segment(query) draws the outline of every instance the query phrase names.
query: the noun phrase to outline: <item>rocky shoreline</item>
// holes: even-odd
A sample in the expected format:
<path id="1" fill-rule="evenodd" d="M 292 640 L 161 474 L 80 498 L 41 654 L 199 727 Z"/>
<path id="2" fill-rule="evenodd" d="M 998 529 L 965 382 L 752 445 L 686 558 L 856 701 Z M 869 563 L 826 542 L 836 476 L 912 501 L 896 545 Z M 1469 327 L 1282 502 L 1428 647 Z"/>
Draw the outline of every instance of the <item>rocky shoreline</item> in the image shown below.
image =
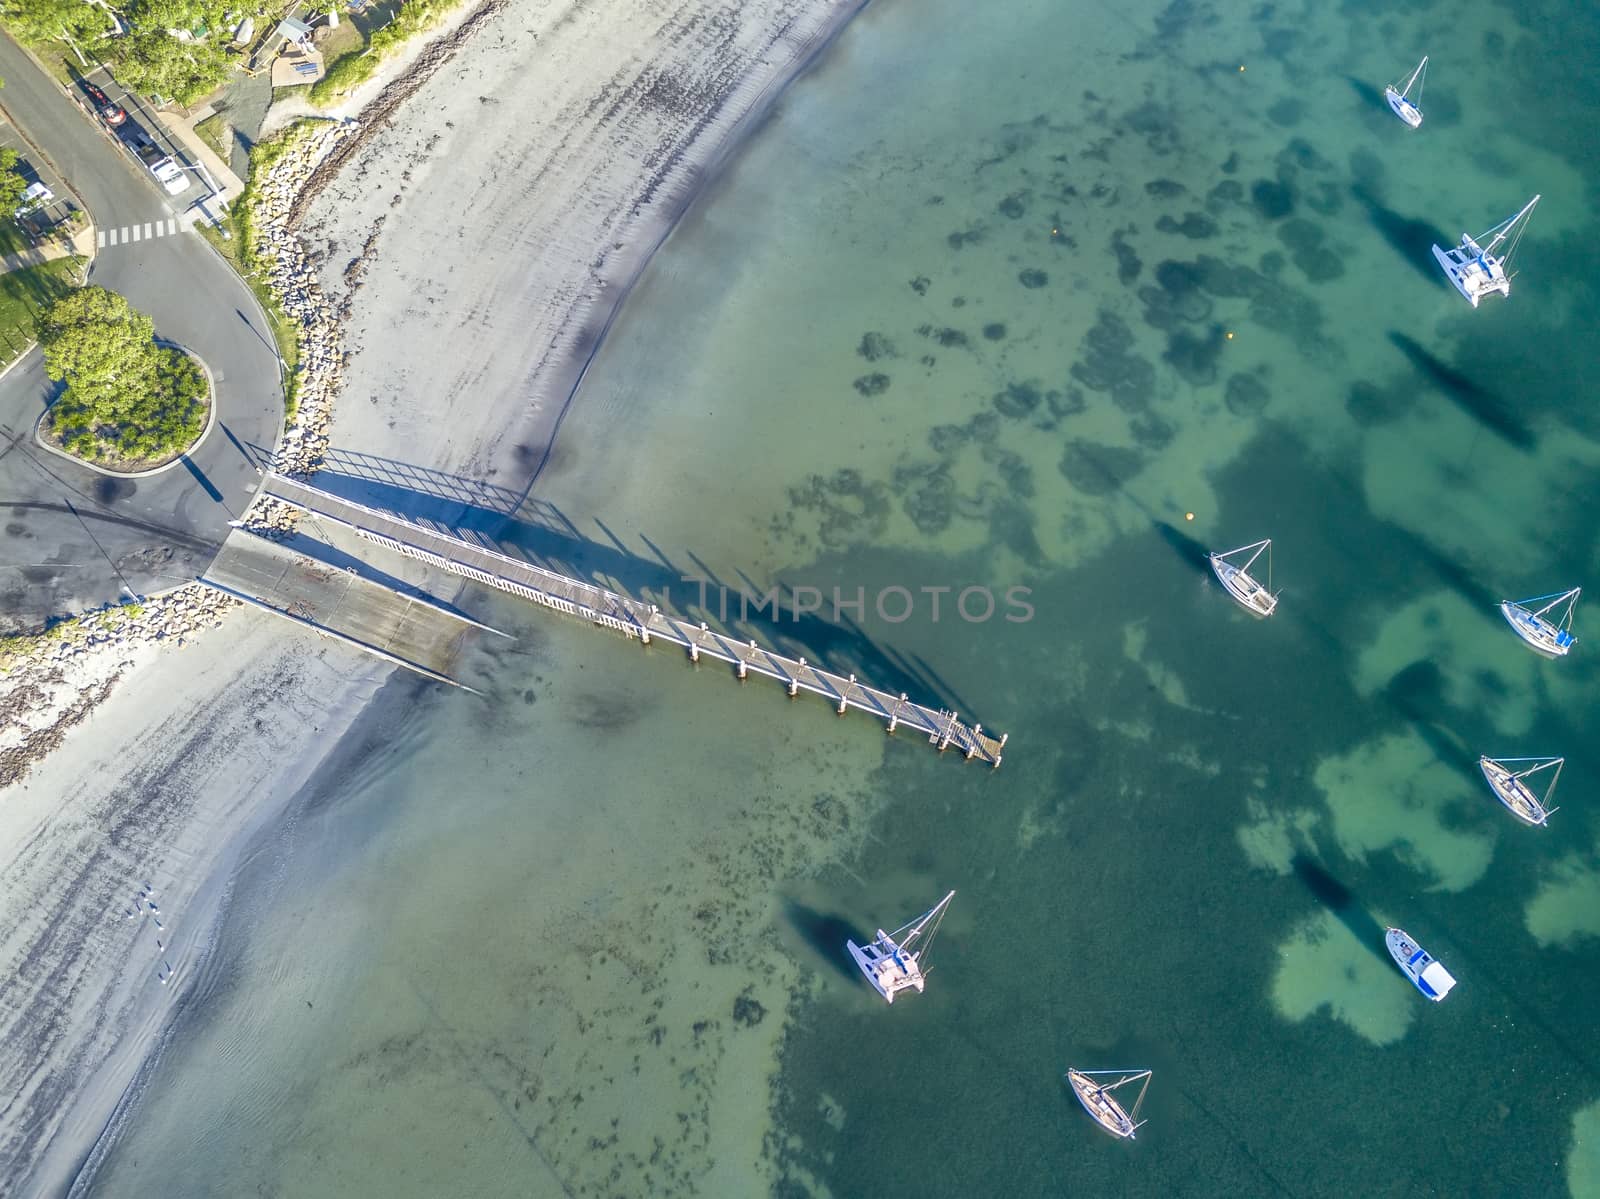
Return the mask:
<path id="1" fill-rule="evenodd" d="M 69 729 L 79 724 L 127 672 L 165 646 L 181 646 L 203 629 L 220 627 L 225 613 L 239 605 L 237 600 L 200 583 L 190 583 L 135 604 L 113 606 L 55 625 L 45 632 L 0 642 L 0 789 L 24 779 L 35 763 L 59 745 Z"/>
<path id="2" fill-rule="evenodd" d="M 357 128 L 354 122 L 322 121 L 300 125 L 286 134 L 292 144 L 251 186 L 255 201 L 252 217 L 257 253 L 271 258 L 269 281 L 286 314 L 298 325 L 301 352 L 296 409 L 275 452 L 277 469 L 288 474 L 309 474 L 319 467 L 327 448 L 334 401 L 342 379 L 343 363 L 339 317 L 322 290 L 313 261 L 295 232 L 302 194 L 320 164 Z"/>

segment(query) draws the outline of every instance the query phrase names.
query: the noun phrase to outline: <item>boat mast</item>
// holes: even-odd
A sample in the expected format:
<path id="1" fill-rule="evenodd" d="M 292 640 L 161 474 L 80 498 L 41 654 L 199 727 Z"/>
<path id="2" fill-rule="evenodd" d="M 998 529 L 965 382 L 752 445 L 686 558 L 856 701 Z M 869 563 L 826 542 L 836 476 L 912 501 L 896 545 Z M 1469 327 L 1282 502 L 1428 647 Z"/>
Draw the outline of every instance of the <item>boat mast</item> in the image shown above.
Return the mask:
<path id="1" fill-rule="evenodd" d="M 1570 627 L 1573 609 L 1582 588 L 1573 588 L 1569 592 L 1538 597 L 1530 602 L 1536 602 L 1540 599 L 1551 599 L 1550 603 L 1530 613 L 1537 618 L 1543 618 L 1545 614 L 1565 600 L 1571 600 L 1557 628 L 1565 629 Z"/>
<path id="2" fill-rule="evenodd" d="M 1484 235 L 1492 238 L 1481 250 L 1486 257 L 1492 254 L 1496 246 L 1509 234 L 1513 227 L 1524 220 L 1541 198 L 1537 193 L 1522 210 Z M 1514 252 L 1526 227 L 1524 223 L 1518 230 L 1511 247 L 1500 259 L 1503 266 Z"/>
<path id="3" fill-rule="evenodd" d="M 1559 776 L 1564 762 L 1564 758 L 1548 758 L 1544 759 L 1530 759 L 1540 763 L 1525 771 L 1517 773 L 1513 776 L 1519 780 L 1527 778 L 1553 765 L 1556 767 L 1556 772 L 1552 779 L 1548 788 L 1540 800 L 1540 806 L 1545 809 L 1547 815 L 1559 809 L 1549 807 L 1548 802 L 1559 780 Z"/>
<path id="4" fill-rule="evenodd" d="M 1407 82 L 1402 92 L 1402 97 L 1409 99 L 1409 93 L 1412 86 L 1423 75 L 1428 62 L 1426 54 Z M 1419 105 L 1422 90 L 1419 86 L 1418 95 L 1411 103 Z"/>
<path id="5" fill-rule="evenodd" d="M 934 925 L 933 929 L 928 933 L 926 943 L 918 956 L 925 956 L 927 950 L 936 934 L 944 913 L 954 896 L 956 891 L 952 890 L 938 904 L 909 925 L 891 934 L 891 938 L 902 952 L 909 951 L 913 942 L 922 935 L 923 930 L 931 920 Z M 906 933 L 902 940 L 900 933 Z"/>
<path id="6" fill-rule="evenodd" d="M 1243 566 L 1238 569 L 1247 574 L 1250 568 L 1263 551 L 1270 550 L 1271 540 L 1267 539 L 1256 544 L 1252 547 L 1248 546 L 1243 548 L 1254 548 L 1255 551 Z M 1269 573 L 1271 562 L 1269 554 Z"/>

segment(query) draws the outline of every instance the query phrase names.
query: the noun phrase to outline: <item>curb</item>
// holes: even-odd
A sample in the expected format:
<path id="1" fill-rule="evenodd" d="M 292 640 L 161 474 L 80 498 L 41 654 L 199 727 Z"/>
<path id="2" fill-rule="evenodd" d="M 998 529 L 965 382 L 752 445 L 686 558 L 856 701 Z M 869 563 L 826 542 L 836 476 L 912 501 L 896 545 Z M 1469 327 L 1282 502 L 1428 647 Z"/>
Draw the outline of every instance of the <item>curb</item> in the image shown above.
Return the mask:
<path id="1" fill-rule="evenodd" d="M 217 414 L 220 403 L 213 375 L 205 361 L 187 347 L 157 337 L 156 344 L 166 348 L 178 349 L 199 365 L 205 376 L 211 395 L 209 414 L 205 428 L 194 442 L 170 461 L 159 466 L 141 471 L 116 471 L 88 462 L 46 442 L 42 435 L 42 427 L 49 414 L 48 408 L 34 424 L 34 441 L 41 449 L 105 477 L 124 479 L 144 478 L 163 473 L 180 465 L 208 439 L 217 422 Z"/>

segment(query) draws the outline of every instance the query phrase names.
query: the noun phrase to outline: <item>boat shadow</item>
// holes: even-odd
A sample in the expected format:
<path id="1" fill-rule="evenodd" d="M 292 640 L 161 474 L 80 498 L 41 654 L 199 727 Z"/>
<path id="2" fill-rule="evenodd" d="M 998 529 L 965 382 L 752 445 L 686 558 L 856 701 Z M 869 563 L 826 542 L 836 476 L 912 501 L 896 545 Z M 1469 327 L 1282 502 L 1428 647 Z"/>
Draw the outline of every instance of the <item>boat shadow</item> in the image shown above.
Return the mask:
<path id="1" fill-rule="evenodd" d="M 862 945 L 871 940 L 871 935 L 863 932 L 846 919 L 836 914 L 821 912 L 795 900 L 786 900 L 783 905 L 783 918 L 811 950 L 817 954 L 845 980 L 871 988 L 849 955 L 846 945 L 847 940 Z"/>
<path id="2" fill-rule="evenodd" d="M 1437 287 L 1452 290 L 1432 253 L 1431 246 L 1451 247 L 1457 243 L 1437 227 L 1423 220 L 1407 217 L 1386 206 L 1365 186 L 1358 184 L 1351 189 L 1354 197 L 1366 208 L 1369 220 L 1396 253 Z"/>
<path id="3" fill-rule="evenodd" d="M 1390 960 L 1385 941 L 1386 929 L 1368 913 L 1351 890 L 1319 864 L 1304 854 L 1296 853 L 1291 862 L 1292 871 L 1313 897 L 1335 916 L 1355 937 L 1359 943 L 1383 961 Z"/>
<path id="4" fill-rule="evenodd" d="M 1385 686 L 1383 696 L 1395 710 L 1427 745 L 1437 759 L 1469 780 L 1477 774 L 1477 758 L 1443 726 L 1437 717 L 1446 704 L 1443 697 L 1443 678 L 1437 664 L 1426 660 L 1418 660 L 1398 671 Z"/>
<path id="5" fill-rule="evenodd" d="M 1518 449 L 1531 450 L 1536 442 L 1529 429 L 1510 412 L 1505 404 L 1492 392 L 1433 354 L 1403 332 L 1391 329 L 1388 338 L 1430 382 L 1465 413 Z"/>
<path id="6" fill-rule="evenodd" d="M 1351 75 L 1345 75 L 1346 81 L 1361 100 L 1371 109 L 1386 116 L 1392 116 L 1392 112 L 1382 90 L 1377 88 L 1368 82 Z"/>
<path id="7" fill-rule="evenodd" d="M 1209 556 L 1209 548 L 1168 522 L 1158 519 L 1152 521 L 1152 526 L 1158 535 L 1181 560 L 1202 577 L 1210 577 L 1212 573 Z"/>

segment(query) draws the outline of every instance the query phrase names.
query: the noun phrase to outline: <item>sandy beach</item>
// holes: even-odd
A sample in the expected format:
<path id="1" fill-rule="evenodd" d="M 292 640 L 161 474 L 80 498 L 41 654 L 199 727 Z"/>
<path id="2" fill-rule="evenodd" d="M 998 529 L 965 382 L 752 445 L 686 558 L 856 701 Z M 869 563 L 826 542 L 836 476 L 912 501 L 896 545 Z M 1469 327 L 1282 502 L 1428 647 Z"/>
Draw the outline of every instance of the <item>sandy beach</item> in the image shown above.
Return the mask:
<path id="1" fill-rule="evenodd" d="M 408 95 L 360 130 L 334 173 L 319 174 L 302 230 L 326 292 L 344 316 L 344 382 L 333 426 L 334 445 L 524 489 L 546 459 L 580 376 L 626 292 L 707 177 L 774 97 L 861 5 L 783 0 L 746 5 L 695 1 L 634 6 L 520 5 L 474 11 L 469 38 L 431 61 L 428 80 L 397 79 Z M 232 872 L 256 832 L 283 810 L 387 677 L 388 668 L 253 613 L 233 610 L 218 628 L 195 633 L 182 653 L 142 653 L 106 671 L 106 697 L 24 778 L 0 790 L 0 1062 L 14 1083 L 0 1112 L 0 1153 L 10 1194 L 67 1194 L 150 1062 L 188 988 L 202 973 Z M 569 466 L 582 447 L 559 446 Z"/>

